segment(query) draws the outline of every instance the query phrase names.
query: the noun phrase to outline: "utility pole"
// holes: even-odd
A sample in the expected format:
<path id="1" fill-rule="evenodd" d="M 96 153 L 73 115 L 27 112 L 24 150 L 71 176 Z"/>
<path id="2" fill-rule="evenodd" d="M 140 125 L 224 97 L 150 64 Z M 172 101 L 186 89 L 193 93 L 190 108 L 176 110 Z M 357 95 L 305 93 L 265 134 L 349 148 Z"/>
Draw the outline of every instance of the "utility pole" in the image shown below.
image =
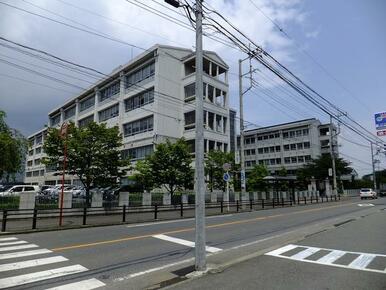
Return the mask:
<path id="1" fill-rule="evenodd" d="M 370 142 L 371 151 L 372 165 L 373 181 L 374 187 L 374 191 L 378 190 L 377 189 L 376 180 L 375 167 L 375 163 L 373 149 L 373 142 Z"/>
<path id="2" fill-rule="evenodd" d="M 333 143 L 336 135 L 333 135 L 333 122 L 332 115 L 330 115 L 330 152 L 332 163 L 333 181 L 333 193 L 337 194 L 337 188 L 336 171 L 335 156 L 334 147 L 333 149 L 334 145 Z"/>
<path id="3" fill-rule="evenodd" d="M 195 134 L 196 132 L 195 141 L 195 213 L 195 271 L 206 271 L 206 244 L 205 221 L 205 186 L 204 163 L 204 138 L 203 115 L 203 58 L 202 35 L 202 0 L 196 0 L 195 17 L 196 15 L 196 54 L 195 58 L 196 68 L 195 91 L 195 99 L 196 103 L 195 114 Z M 182 5 L 178 0 L 165 0 L 165 2 L 176 8 L 183 6 L 190 8 L 186 5 Z"/>
<path id="4" fill-rule="evenodd" d="M 195 267 L 196 271 L 206 271 L 206 247 L 205 218 L 205 191 L 204 158 L 204 139 L 203 116 L 203 59 L 202 36 L 202 0 L 196 0 L 196 8 L 195 12 L 196 16 L 196 80 L 195 84 L 196 106 L 195 119 L 196 117 L 195 128 L 196 126 L 195 153 L 196 180 L 195 185 L 196 189 L 195 208 Z"/>

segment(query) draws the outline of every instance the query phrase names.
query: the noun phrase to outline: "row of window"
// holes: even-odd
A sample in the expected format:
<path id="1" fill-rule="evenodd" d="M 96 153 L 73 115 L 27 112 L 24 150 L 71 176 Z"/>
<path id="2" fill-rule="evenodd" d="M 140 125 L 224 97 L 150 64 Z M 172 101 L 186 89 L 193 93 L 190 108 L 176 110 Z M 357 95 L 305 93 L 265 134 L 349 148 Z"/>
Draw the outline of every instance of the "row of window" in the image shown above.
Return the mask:
<path id="1" fill-rule="evenodd" d="M 283 145 L 284 152 L 285 151 L 290 151 L 296 150 L 309 149 L 310 147 L 310 142 L 299 142 L 301 143 L 296 143 Z"/>
<path id="2" fill-rule="evenodd" d="M 304 136 L 308 136 L 309 134 L 309 129 L 299 129 L 295 130 L 287 131 L 283 132 L 283 137 L 284 139 L 289 138 L 299 137 Z"/>
<path id="3" fill-rule="evenodd" d="M 27 164 L 27 166 L 40 165 L 41 163 L 41 159 L 39 158 L 37 159 L 28 161 Z"/>
<path id="4" fill-rule="evenodd" d="M 129 98 L 125 100 L 125 112 L 129 111 L 145 106 L 146 104 L 153 103 L 154 101 L 154 88 L 150 88 L 152 89 L 147 90 Z"/>
<path id="5" fill-rule="evenodd" d="M 125 124 L 123 126 L 124 135 L 125 137 L 134 135 L 153 130 L 153 125 L 154 119 L 152 114 L 151 116 Z"/>
<path id="6" fill-rule="evenodd" d="M 210 102 L 221 106 L 225 106 L 225 104 L 226 92 L 223 91 L 211 85 L 206 84 L 208 83 L 203 83 L 203 95 L 204 99 L 207 98 Z M 191 102 L 195 100 L 195 83 L 192 83 L 184 87 L 185 101 L 186 102 Z"/>
<path id="7" fill-rule="evenodd" d="M 155 73 L 155 62 L 152 62 L 135 71 L 125 76 L 125 88 L 127 88 L 148 78 L 154 75 Z"/>
<path id="8" fill-rule="evenodd" d="M 226 134 L 227 122 L 227 117 L 210 112 L 204 110 L 204 127 L 210 130 L 216 131 L 222 133 Z M 195 129 L 195 111 L 191 111 L 184 114 L 185 126 L 185 130 Z"/>
<path id="9" fill-rule="evenodd" d="M 44 169 L 40 170 L 32 171 L 27 171 L 26 173 L 26 177 L 30 177 L 35 176 L 33 177 L 40 176 L 44 176 L 45 171 L 44 170 Z"/>
<path id="10" fill-rule="evenodd" d="M 94 115 L 90 115 L 90 116 L 84 118 L 78 121 L 78 125 L 80 128 L 83 127 L 87 126 L 90 122 L 94 121 Z"/>
<path id="11" fill-rule="evenodd" d="M 280 158 L 273 158 L 271 159 L 267 159 L 259 160 L 259 164 L 270 165 L 280 165 L 282 163 L 282 159 Z"/>
<path id="12" fill-rule="evenodd" d="M 107 99 L 108 99 L 117 94 L 120 92 L 120 82 L 118 79 L 118 81 L 100 90 L 100 94 L 99 101 L 102 102 Z"/>
<path id="13" fill-rule="evenodd" d="M 261 154 L 271 153 L 280 152 L 281 150 L 281 146 L 279 145 L 275 145 L 277 146 L 272 146 L 260 148 L 258 148 L 258 153 Z"/>
<path id="14" fill-rule="evenodd" d="M 154 151 L 153 145 L 147 145 L 140 147 L 127 149 L 122 151 L 121 154 L 122 154 L 122 158 L 125 159 L 136 160 L 143 159 L 147 156 L 151 155 Z"/>
<path id="15" fill-rule="evenodd" d="M 270 133 L 257 135 L 257 137 L 253 136 L 254 137 L 245 137 L 244 140 L 244 144 L 255 144 L 256 140 L 259 141 L 271 139 L 280 138 L 280 132 L 274 132 Z M 309 134 L 309 129 L 297 129 L 299 130 L 285 131 L 282 133 L 284 139 L 298 137 L 304 136 L 308 136 Z"/>
<path id="16" fill-rule="evenodd" d="M 64 118 L 65 120 L 70 118 L 74 116 L 76 112 L 76 106 L 74 106 L 64 111 Z"/>
<path id="17" fill-rule="evenodd" d="M 226 143 L 219 142 L 212 140 L 204 139 L 204 152 L 206 153 L 210 151 L 216 150 L 226 152 L 228 151 L 228 144 Z M 191 140 L 187 140 L 188 145 L 190 153 L 195 153 L 195 140 L 193 139 Z"/>
<path id="18" fill-rule="evenodd" d="M 294 164 L 295 163 L 299 163 L 310 162 L 311 160 L 311 156 L 309 155 L 304 155 L 306 156 L 302 156 L 286 157 L 284 159 L 284 163 L 286 164 L 290 164 L 290 163 Z"/>
<path id="19" fill-rule="evenodd" d="M 94 106 L 95 104 L 95 96 L 90 96 L 92 97 L 89 97 L 85 99 L 80 102 L 80 106 L 79 108 L 80 112 L 81 112 L 89 108 Z"/>
<path id="20" fill-rule="evenodd" d="M 117 116 L 119 115 L 119 104 L 116 104 L 103 110 L 98 113 L 99 115 L 99 121 L 102 122 Z"/>
<path id="21" fill-rule="evenodd" d="M 38 147 L 36 148 L 35 149 L 35 154 L 39 154 L 44 152 L 43 151 L 42 147 Z M 34 153 L 34 149 L 30 149 L 32 150 L 29 150 L 29 156 L 32 156 Z"/>

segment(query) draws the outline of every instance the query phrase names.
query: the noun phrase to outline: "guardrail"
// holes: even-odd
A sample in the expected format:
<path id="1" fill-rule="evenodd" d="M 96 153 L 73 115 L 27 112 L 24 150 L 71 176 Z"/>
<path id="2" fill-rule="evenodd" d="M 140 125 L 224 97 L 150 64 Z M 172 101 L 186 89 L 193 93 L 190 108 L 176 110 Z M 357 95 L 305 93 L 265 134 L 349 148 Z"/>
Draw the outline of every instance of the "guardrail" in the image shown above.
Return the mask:
<path id="1" fill-rule="evenodd" d="M 127 223 L 144 222 L 191 217 L 194 217 L 195 204 L 180 203 L 172 205 L 130 206 L 125 205 L 121 206 L 90 207 L 74 208 L 63 208 L 64 225 L 60 228 Z M 59 228 L 58 224 L 59 218 L 59 209 L 36 208 L 32 210 L 14 209 L 3 209 L 0 216 L 1 226 L 1 232 L 9 231 L 14 232 L 29 230 L 46 229 L 55 229 Z M 282 207 L 289 207 L 295 205 L 306 205 L 316 203 L 330 202 L 337 201 L 341 199 L 340 195 L 327 197 L 298 197 L 295 200 L 282 198 L 253 200 L 228 202 L 222 201 L 215 203 L 206 203 L 206 216 L 228 213 L 235 213 L 245 211 L 252 211 L 270 209 Z"/>

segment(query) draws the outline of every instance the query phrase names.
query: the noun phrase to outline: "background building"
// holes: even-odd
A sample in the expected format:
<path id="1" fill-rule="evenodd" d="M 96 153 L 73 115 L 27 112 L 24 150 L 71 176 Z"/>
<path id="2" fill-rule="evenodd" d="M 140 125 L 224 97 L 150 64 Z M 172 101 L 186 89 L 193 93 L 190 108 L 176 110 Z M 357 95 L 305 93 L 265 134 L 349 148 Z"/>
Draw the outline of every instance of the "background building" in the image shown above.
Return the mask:
<path id="1" fill-rule="evenodd" d="M 245 165 L 246 171 L 250 170 L 257 164 L 265 164 L 273 176 L 277 174 L 280 169 L 284 167 L 289 175 L 295 175 L 297 170 L 313 159 L 315 159 L 324 154 L 330 154 L 330 124 L 322 124 L 319 120 L 312 118 L 288 123 L 248 130 L 244 132 L 245 152 Z M 336 129 L 333 125 L 333 150 L 337 156 L 338 153 Z M 238 146 L 240 141 L 238 137 Z"/>
<path id="2" fill-rule="evenodd" d="M 48 127 L 60 127 L 63 122 L 73 122 L 78 126 L 83 126 L 92 121 L 99 123 L 104 122 L 109 127 L 118 126 L 123 136 L 123 143 L 122 154 L 133 161 L 144 158 L 153 152 L 155 144 L 163 142 L 167 139 L 175 139 L 183 137 L 188 141 L 194 155 L 195 126 L 195 54 L 189 49 L 160 45 L 155 45 L 126 64 L 117 68 L 107 77 L 101 80 L 84 92 L 49 113 Z M 234 130 L 234 123 L 235 111 L 230 118 L 228 87 L 228 66 L 215 52 L 205 51 L 203 64 L 204 74 L 204 126 L 205 152 L 215 149 L 225 151 L 229 151 L 232 144 L 230 137 L 230 126 Z M 41 163 L 41 159 L 44 155 L 42 147 L 47 130 L 44 129 L 28 137 L 32 144 L 27 157 L 25 182 L 35 184 L 53 184 L 60 183 L 60 176 L 54 176 L 54 169 L 46 168 Z M 65 182 L 77 184 L 76 177 L 72 176 Z M 231 136 L 236 136 L 234 131 Z"/>

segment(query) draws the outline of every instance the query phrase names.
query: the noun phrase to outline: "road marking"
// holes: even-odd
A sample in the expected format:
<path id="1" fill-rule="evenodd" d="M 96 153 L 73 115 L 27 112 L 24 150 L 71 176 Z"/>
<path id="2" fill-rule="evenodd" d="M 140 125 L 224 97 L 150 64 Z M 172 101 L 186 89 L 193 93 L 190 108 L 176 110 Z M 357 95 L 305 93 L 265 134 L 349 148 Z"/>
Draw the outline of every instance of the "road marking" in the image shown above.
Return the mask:
<path id="1" fill-rule="evenodd" d="M 317 262 L 321 263 L 330 264 L 334 262 L 344 255 L 346 254 L 346 252 L 338 250 L 333 250 L 333 251 L 324 256 L 317 260 Z"/>
<path id="2" fill-rule="evenodd" d="M 373 254 L 363 254 L 359 256 L 348 265 L 350 267 L 358 269 L 363 269 L 367 267 L 370 262 L 377 256 Z"/>
<path id="3" fill-rule="evenodd" d="M 5 241 L 9 241 L 16 240 L 18 239 L 14 237 L 11 237 L 7 238 L 0 238 L 0 242 Z"/>
<path id="4" fill-rule="evenodd" d="M 380 254 L 372 254 L 359 252 L 345 251 L 336 250 L 332 249 L 311 247 L 300 245 L 293 245 L 291 244 L 267 253 L 265 255 L 277 257 L 292 260 L 322 265 L 357 270 L 386 274 L 386 267 L 384 270 L 370 269 L 366 267 L 371 263 L 371 261 L 378 256 L 381 257 L 386 257 L 386 255 Z M 352 261 L 349 265 L 334 264 L 334 262 L 346 254 L 355 254 L 359 256 Z M 306 258 L 321 250 L 331 251 L 329 253 L 315 261 L 306 259 Z M 288 256 L 282 255 L 290 250 L 297 248 L 306 248 L 306 249 L 292 256 Z"/>
<path id="5" fill-rule="evenodd" d="M 89 270 L 81 265 L 73 265 L 71 266 L 64 267 L 43 271 L 26 274 L 15 276 L 0 279 L 0 289 L 2 289 L 17 286 L 35 282 L 59 277 L 78 273 L 83 272 Z"/>
<path id="6" fill-rule="evenodd" d="M 195 247 L 195 243 L 187 240 L 182 239 L 169 236 L 161 234 L 157 235 L 155 235 L 152 237 L 167 241 L 183 245 L 189 247 L 193 248 Z M 217 252 L 222 251 L 222 249 L 214 247 L 208 246 L 206 246 L 206 251 L 210 253 L 214 253 Z"/>
<path id="7" fill-rule="evenodd" d="M 71 283 L 64 285 L 51 288 L 45 290 L 74 290 L 72 289 L 79 290 L 89 290 L 94 289 L 105 286 L 106 284 L 94 278 L 86 280 L 84 280 L 77 282 Z"/>
<path id="8" fill-rule="evenodd" d="M 4 246 L 13 245 L 21 244 L 25 244 L 28 242 L 24 241 L 16 241 L 12 242 L 8 242 L 0 243 L 0 247 Z"/>
<path id="9" fill-rule="evenodd" d="M 67 246 L 59 247 L 51 249 L 51 250 L 56 252 L 59 251 L 71 250 L 76 249 L 115 243 L 128 241 L 140 239 L 149 238 L 159 234 L 170 234 L 186 232 L 194 231 L 195 230 L 194 226 L 189 228 L 184 228 L 176 230 L 164 232 L 160 232 L 138 236 L 130 236 L 122 238 L 111 240 L 107 240 L 82 244 L 71 245 Z M 271 216 L 260 217 L 230 222 L 211 225 L 206 227 L 207 229 L 212 228 L 217 228 L 231 225 L 248 223 L 258 221 L 274 218 L 281 217 L 298 214 L 303 214 L 306 212 L 312 212 L 331 209 L 333 208 L 349 206 L 357 204 L 355 201 L 351 203 L 331 206 L 325 206 L 320 208 L 316 208 L 305 210 L 301 210 L 285 214 L 269 215 Z"/>
<path id="10" fill-rule="evenodd" d="M 0 248 L 0 252 L 10 251 L 17 250 L 33 248 L 37 248 L 38 246 L 34 244 L 29 244 L 25 245 L 20 245 L 16 246 L 2 247 Z"/>
<path id="11" fill-rule="evenodd" d="M 138 227 L 151 226 L 162 224 L 178 223 L 183 222 L 195 220 L 195 218 L 185 218 L 187 219 L 174 220 L 168 221 L 164 221 L 145 223 L 130 225 L 125 226 L 128 228 Z M 231 217 L 234 215 L 232 214 L 225 214 L 227 215 L 209 216 L 205 218 L 207 219 L 220 218 L 227 217 Z"/>
<path id="12" fill-rule="evenodd" d="M 0 260 L 5 259 L 16 258 L 28 256 L 37 255 L 41 254 L 52 253 L 52 251 L 47 249 L 40 249 L 36 250 L 25 251 L 13 253 L 0 254 Z"/>
<path id="13" fill-rule="evenodd" d="M 374 204 L 368 203 L 364 204 L 358 204 L 359 207 L 370 207 L 374 206 Z"/>
<path id="14" fill-rule="evenodd" d="M 62 256 L 55 256 L 53 257 L 36 259 L 18 262 L 16 262 L 5 264 L 0 265 L 0 272 L 2 272 L 16 270 L 44 265 L 66 261 L 68 261 L 68 259 Z"/>

